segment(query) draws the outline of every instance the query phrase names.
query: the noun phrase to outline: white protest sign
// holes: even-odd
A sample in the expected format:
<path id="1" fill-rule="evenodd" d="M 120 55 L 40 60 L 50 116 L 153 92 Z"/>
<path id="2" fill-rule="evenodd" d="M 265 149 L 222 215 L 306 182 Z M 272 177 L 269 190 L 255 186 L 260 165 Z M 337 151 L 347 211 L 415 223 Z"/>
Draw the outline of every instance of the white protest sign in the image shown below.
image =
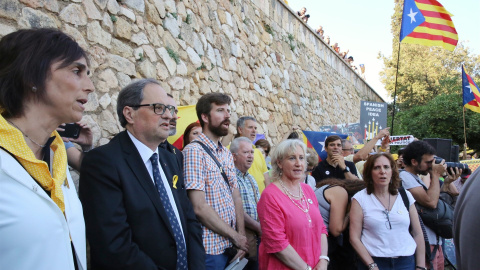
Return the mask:
<path id="1" fill-rule="evenodd" d="M 401 135 L 399 136 L 390 136 L 390 144 L 388 145 L 407 145 L 415 140 L 413 135 Z M 376 145 L 381 145 L 381 141 L 383 141 L 383 139 L 377 142 Z"/>

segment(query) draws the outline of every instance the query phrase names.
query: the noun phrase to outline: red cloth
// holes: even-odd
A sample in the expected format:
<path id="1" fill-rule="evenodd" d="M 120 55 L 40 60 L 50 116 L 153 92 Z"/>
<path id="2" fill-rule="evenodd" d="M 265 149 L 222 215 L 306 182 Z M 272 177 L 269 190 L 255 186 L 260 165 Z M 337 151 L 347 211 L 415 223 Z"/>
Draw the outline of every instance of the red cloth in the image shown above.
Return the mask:
<path id="1" fill-rule="evenodd" d="M 321 234 L 327 234 L 327 230 L 320 213 L 316 197 L 311 187 L 306 184 L 302 183 L 301 186 L 306 198 L 311 200 L 310 208 L 308 213 L 312 221 L 310 227 L 306 214 L 297 207 L 275 184 L 271 184 L 266 188 L 262 194 L 257 208 L 262 230 L 262 237 L 259 249 L 259 269 L 290 269 L 273 254 L 283 250 L 290 244 L 305 262 L 313 267 L 319 262 L 319 257 L 321 254 Z"/>

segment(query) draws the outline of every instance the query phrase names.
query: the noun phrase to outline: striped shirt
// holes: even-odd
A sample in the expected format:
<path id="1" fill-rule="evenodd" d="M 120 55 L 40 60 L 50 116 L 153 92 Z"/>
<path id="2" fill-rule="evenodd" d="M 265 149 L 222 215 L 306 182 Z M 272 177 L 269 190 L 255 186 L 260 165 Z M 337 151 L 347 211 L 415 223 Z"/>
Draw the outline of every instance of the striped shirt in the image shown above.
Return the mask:
<path id="1" fill-rule="evenodd" d="M 229 180 L 230 187 L 228 187 L 216 163 L 204 149 L 197 143 L 191 143 L 186 146 L 184 150 L 184 177 L 187 190 L 200 190 L 205 192 L 205 197 L 207 204 L 213 208 L 224 222 L 228 224 L 235 230 L 236 224 L 235 207 L 232 195 L 232 190 L 239 187 L 235 176 L 235 169 L 232 155 L 230 151 L 222 146 L 220 142 L 217 145 L 202 133 L 195 139 L 205 144 L 216 157 L 221 164 Z M 222 254 L 226 248 L 232 246 L 230 240 L 216 233 L 202 225 L 203 233 L 203 243 L 207 254 L 214 255 Z"/>
<path id="2" fill-rule="evenodd" d="M 243 206 L 244 212 L 256 221 L 258 221 L 257 204 L 260 197 L 259 189 L 256 181 L 251 174 L 247 173 L 243 174 L 240 170 L 236 169 L 237 182 L 238 184 L 242 199 Z"/>

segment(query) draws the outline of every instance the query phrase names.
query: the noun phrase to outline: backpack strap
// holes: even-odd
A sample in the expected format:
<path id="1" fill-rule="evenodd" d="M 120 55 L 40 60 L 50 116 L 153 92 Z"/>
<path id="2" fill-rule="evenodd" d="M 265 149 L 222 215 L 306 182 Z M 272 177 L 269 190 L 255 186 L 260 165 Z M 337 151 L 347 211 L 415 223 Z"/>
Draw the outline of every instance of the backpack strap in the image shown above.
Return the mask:
<path id="1" fill-rule="evenodd" d="M 409 210 L 409 200 L 405 190 L 402 186 L 398 188 L 398 190 L 401 196 L 406 209 L 407 209 L 408 212 Z"/>
<path id="2" fill-rule="evenodd" d="M 425 227 L 421 218 L 419 214 L 419 219 L 425 243 L 425 249 L 426 257 L 429 262 L 430 266 L 430 269 L 434 270 L 433 264 L 433 260 L 438 248 L 438 236 L 437 239 L 437 244 L 434 249 L 433 252 L 431 252 L 429 243 Z M 398 190 L 401 196 L 405 206 L 407 209 L 408 212 L 409 210 L 409 200 L 405 190 L 404 187 L 400 186 Z M 409 230 L 410 232 L 411 230 L 411 225 L 410 223 Z M 421 184 L 420 181 L 419 184 Z"/>
<path id="3" fill-rule="evenodd" d="M 228 187 L 230 191 L 232 191 L 231 190 L 228 178 L 226 174 L 223 169 L 223 167 L 218 160 L 213 154 L 209 148 L 203 143 L 199 141 L 193 141 L 190 143 L 196 143 L 200 144 L 205 151 L 215 162 L 219 168 L 222 176 Z"/>

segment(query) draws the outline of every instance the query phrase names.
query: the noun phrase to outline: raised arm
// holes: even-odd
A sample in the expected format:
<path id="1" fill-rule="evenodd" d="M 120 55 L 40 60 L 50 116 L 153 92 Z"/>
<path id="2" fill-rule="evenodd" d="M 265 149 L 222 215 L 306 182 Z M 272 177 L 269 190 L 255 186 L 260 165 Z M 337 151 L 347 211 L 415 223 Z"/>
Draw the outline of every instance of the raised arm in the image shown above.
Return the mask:
<path id="1" fill-rule="evenodd" d="M 379 140 L 390 135 L 389 132 L 389 128 L 385 128 L 385 129 L 380 130 L 374 138 L 365 144 L 363 148 L 358 151 L 354 156 L 353 158 L 353 162 L 356 163 L 362 160 L 366 160 L 367 159 L 369 154 Z"/>
<path id="2" fill-rule="evenodd" d="M 431 177 L 431 182 L 429 188 L 425 191 L 423 187 L 421 186 L 409 189 L 416 201 L 422 205 L 433 209 L 436 208 L 439 199 L 440 189 L 439 177 L 444 173 L 445 169 L 444 164 L 433 164 L 432 172 L 430 173 Z"/>

